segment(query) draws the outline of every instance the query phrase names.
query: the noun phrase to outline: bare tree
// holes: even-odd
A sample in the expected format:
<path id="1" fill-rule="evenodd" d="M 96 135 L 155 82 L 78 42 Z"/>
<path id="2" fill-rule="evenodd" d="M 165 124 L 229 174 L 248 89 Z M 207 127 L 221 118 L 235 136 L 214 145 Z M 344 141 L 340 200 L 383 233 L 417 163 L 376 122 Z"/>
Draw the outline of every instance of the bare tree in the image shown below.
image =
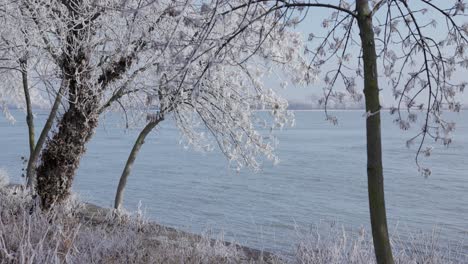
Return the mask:
<path id="1" fill-rule="evenodd" d="M 209 139 L 214 139 L 215 144 L 230 161 L 235 162 L 238 168 L 247 167 L 257 170 L 261 165 L 256 158 L 260 153 L 274 161 L 278 160 L 274 154 L 274 140 L 269 141 L 260 133 L 256 131 L 262 120 L 252 112 L 258 109 L 268 109 L 274 118 L 271 128 L 280 127 L 288 123 L 292 116 L 286 111 L 287 102 L 277 97 L 273 91 L 262 86 L 262 82 L 272 68 L 276 67 L 288 73 L 295 83 L 305 83 L 304 72 L 307 67 L 300 50 L 295 48 L 302 45 L 300 35 L 287 31 L 288 26 L 282 19 L 284 14 L 264 13 L 264 9 L 240 10 L 236 12 L 229 12 L 234 2 L 215 1 L 202 5 L 201 10 L 209 19 L 209 23 L 197 28 L 195 32 L 200 32 L 208 39 L 218 38 L 217 46 L 198 47 L 199 52 L 206 55 L 197 60 L 198 66 L 192 65 L 190 69 L 181 64 L 184 74 L 180 77 L 186 80 L 182 87 L 177 81 L 175 86 L 166 80 L 170 77 L 164 75 L 159 86 L 157 96 L 150 97 L 145 103 L 148 107 L 159 109 L 155 114 L 148 114 L 148 122 L 136 139 L 121 176 L 117 190 L 114 207 L 118 209 L 122 205 L 124 189 L 132 167 L 147 135 L 167 117 L 172 117 L 184 136 L 187 144 L 206 150 L 213 149 Z M 195 71 L 195 73 L 188 74 L 184 71 Z M 269 135 L 269 139 L 274 139 L 273 135 Z M 188 58 L 195 58 L 190 53 Z M 115 95 L 108 100 L 115 100 Z M 175 60 L 171 65 L 177 65 Z M 145 88 L 138 88 L 140 92 Z"/>
<path id="2" fill-rule="evenodd" d="M 460 0 L 439 2 L 426 0 L 412 1 L 403 0 L 309 1 L 290 0 L 212 1 L 148 1 L 34 0 L 4 1 L 8 10 L 25 10 L 13 19 L 27 23 L 29 40 L 46 53 L 41 65 L 53 65 L 48 83 L 52 84 L 54 99 L 64 94 L 64 110 L 51 137 L 45 144 L 37 171 L 37 189 L 45 209 L 67 197 L 80 159 L 98 123 L 98 117 L 109 107 L 136 108 L 147 115 L 149 128 L 171 116 L 189 144 L 205 148 L 206 133 L 211 136 L 226 156 L 241 166 L 260 167 L 255 157 L 261 153 L 274 160 L 273 142 L 267 142 L 255 129 L 254 105 L 270 109 L 275 118 L 273 126 L 280 126 L 288 121 L 286 102 L 261 85 L 262 76 L 278 65 L 297 83 L 311 81 L 322 74 L 325 83 L 323 103 L 327 120 L 338 122 L 326 109 L 330 101 L 364 100 L 366 107 L 367 169 L 370 214 L 376 257 L 379 263 L 393 263 L 387 228 L 384 193 L 380 117 L 379 78 L 386 80 L 398 102 L 390 111 L 398 116 L 394 120 L 403 130 L 420 123 L 420 132 L 407 143 L 420 139 L 416 161 L 422 173 L 429 176 L 430 170 L 420 165 L 418 157 L 422 153 L 429 156 L 430 148 L 422 148 L 428 136 L 447 145 L 455 125 L 441 117 L 442 110 L 460 111 L 456 95 L 464 89 L 467 83 L 455 83 L 452 78 L 458 67 L 468 67 L 465 49 L 467 42 L 468 25 L 464 21 L 465 2 Z M 303 62 L 302 38 L 288 30 L 301 23 L 312 8 L 330 9 L 330 16 L 321 23 L 328 33 L 322 37 L 312 34 L 304 51 L 310 62 Z M 438 26 L 434 16 L 445 22 L 435 35 L 431 27 Z M 145 140 L 147 128 L 135 147 Z M 364 95 L 357 88 L 361 81 L 364 88 Z M 132 154 L 127 163 L 130 167 L 134 160 Z M 125 168 L 122 179 L 128 177 Z"/>
<path id="3" fill-rule="evenodd" d="M 150 120 L 147 124 L 142 130 L 139 134 L 130 153 L 119 181 L 116 193 L 114 204 L 114 209 L 120 209 L 123 203 L 123 196 L 126 184 L 131 171 L 131 169 L 141 148 L 145 142 L 147 135 L 164 119 L 161 117 L 156 117 L 154 120 Z"/>
<path id="4" fill-rule="evenodd" d="M 272 126 L 279 127 L 290 121 L 286 101 L 277 96 L 273 91 L 262 86 L 260 79 L 271 70 L 270 61 L 278 60 L 278 64 L 286 68 L 305 67 L 300 51 L 294 48 L 301 42 L 300 35 L 287 32 L 284 28 L 264 27 L 266 19 L 256 18 L 260 23 L 244 23 L 251 17 L 259 14 L 262 10 L 252 10 L 250 14 L 245 12 L 220 16 L 219 10 L 226 10 L 229 4 L 224 1 L 214 1 L 210 4 L 201 4 L 196 1 L 68 1 L 42 0 L 6 1 L 8 10 L 23 10 L 12 19 L 26 24 L 31 41 L 45 54 L 41 60 L 41 66 L 48 75 L 41 73 L 43 84 L 54 102 L 48 120 L 28 165 L 29 180 L 31 184 L 37 179 L 35 186 L 43 208 L 47 208 L 67 197 L 81 157 L 98 124 L 98 118 L 109 107 L 121 107 L 148 115 L 149 121 L 172 117 L 176 121 L 187 143 L 194 146 L 208 148 L 207 142 L 212 138 L 230 160 L 240 166 L 260 167 L 256 157 L 262 154 L 274 161 L 274 139 L 264 137 L 256 131 L 253 110 L 259 107 L 270 109 L 273 116 Z M 262 55 L 253 66 L 245 63 L 255 51 Z M 53 128 L 53 123 L 56 115 L 60 115 Z M 58 112 L 61 104 L 64 111 Z M 36 158 L 39 162 L 36 170 Z"/>
<path id="5" fill-rule="evenodd" d="M 0 8 L 0 17 L 3 26 L 0 32 L 0 72 L 1 85 L 0 94 L 0 100 L 8 101 L 9 104 L 13 104 L 25 110 L 26 114 L 26 121 L 28 129 L 28 138 L 30 153 L 30 159 L 33 154 L 35 147 L 35 131 L 33 111 L 33 103 L 37 105 L 44 105 L 45 103 L 38 88 L 38 79 L 36 75 L 31 79 L 30 73 L 38 71 L 37 66 L 40 62 L 41 58 L 38 54 L 38 48 L 30 40 L 31 36 L 27 32 L 28 28 L 27 23 L 15 23 L 22 10 L 11 10 L 6 2 L 2 2 Z M 4 112 L 7 113 L 8 109 L 4 106 Z"/>
<path id="6" fill-rule="evenodd" d="M 452 77 L 458 68 L 468 68 L 468 61 L 465 50 L 467 45 L 468 26 L 465 13 L 466 2 L 459 0 L 438 2 L 429 0 L 411 1 L 404 0 L 308 1 L 284 0 L 275 1 L 257 0 L 238 5 L 233 5 L 232 10 L 268 7 L 264 8 L 265 12 L 289 11 L 290 23 L 300 24 L 314 8 L 330 9 L 330 17 L 324 20 L 321 25 L 327 32 L 325 36 L 318 36 L 311 31 L 305 51 L 310 58 L 309 69 L 303 73 L 310 77 L 323 73 L 325 82 L 324 95 L 320 102 L 324 106 L 327 119 L 334 123 L 338 120 L 327 111 L 327 106 L 331 101 L 342 102 L 349 99 L 355 101 L 366 100 L 367 167 L 369 204 L 376 259 L 378 263 L 394 263 L 389 240 L 385 208 L 381 137 L 381 104 L 379 100 L 380 91 L 378 78 L 383 77 L 388 83 L 396 100 L 397 105 L 391 108 L 391 113 L 396 114 L 395 121 L 404 131 L 414 124 L 418 124 L 418 112 L 422 115 L 420 132 L 406 143 L 420 139 L 415 161 L 422 174 L 427 176 L 431 173 L 428 168 L 421 166 L 418 158 L 421 154 L 430 155 L 431 147 L 423 148 L 426 138 L 431 137 L 447 146 L 451 141 L 450 135 L 454 128 L 454 123 L 445 120 L 441 115 L 444 110 L 459 111 L 461 106 L 456 95 L 465 88 L 467 82 L 455 83 Z M 444 22 L 435 35 L 433 29 L 437 26 L 438 21 Z M 357 88 L 358 82 L 363 82 L 363 96 Z"/>
<path id="7" fill-rule="evenodd" d="M 23 57 L 18 59 L 16 64 L 11 66 L 3 65 L 5 66 L 0 66 L 0 70 L 4 71 L 15 71 L 21 75 L 21 83 L 22 91 L 24 95 L 24 104 L 26 111 L 26 119 L 28 130 L 28 139 L 30 151 L 30 154 L 32 154 L 34 150 L 35 141 L 34 130 L 34 120 L 30 92 L 30 87 L 28 77 L 28 66 L 27 59 L 24 55 Z M 11 62 L 12 58 L 5 58 L 4 56 L 3 61 L 7 61 Z M 4 73 L 4 75 L 10 75 L 11 78 L 13 73 Z"/>

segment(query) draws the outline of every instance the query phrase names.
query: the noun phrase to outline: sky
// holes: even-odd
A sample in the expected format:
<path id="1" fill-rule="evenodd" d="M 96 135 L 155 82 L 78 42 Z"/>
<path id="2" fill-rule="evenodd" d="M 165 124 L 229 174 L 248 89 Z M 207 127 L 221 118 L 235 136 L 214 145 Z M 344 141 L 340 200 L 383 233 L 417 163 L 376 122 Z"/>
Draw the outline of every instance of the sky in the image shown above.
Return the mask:
<path id="1" fill-rule="evenodd" d="M 325 86 L 323 80 L 324 77 L 322 73 L 316 82 L 305 87 L 290 85 L 287 90 L 279 88 L 279 81 L 275 78 L 266 80 L 267 85 L 274 88 L 277 92 L 292 102 L 309 103 L 315 103 L 321 96 L 323 92 L 322 88 Z M 306 18 L 294 29 L 304 35 L 305 41 L 310 32 L 317 36 L 324 36 L 327 31 L 322 26 L 322 22 L 324 18 L 328 18 L 333 11 L 329 9 L 321 8 L 310 9 Z M 384 107 L 388 107 L 394 105 L 394 101 L 391 89 L 391 87 L 386 85 L 387 81 L 385 78 L 379 77 L 379 85 L 382 90 L 381 95 L 381 102 Z M 433 13 L 427 12 L 428 18 L 434 18 L 438 25 L 437 30 L 430 28 L 427 29 L 426 34 L 437 39 L 437 33 L 444 29 L 445 21 L 441 16 L 437 16 Z M 455 83 L 463 81 L 468 81 L 467 69 L 459 69 L 451 80 Z M 460 95 L 460 101 L 466 108 L 468 105 L 468 91 Z M 425 4 L 415 1 L 409 1 L 413 6 L 413 10 L 423 8 Z M 328 66 L 325 66 L 323 72 L 337 64 L 337 60 L 329 62 Z M 462 24 L 468 22 L 468 16 L 457 21 Z M 378 14 L 377 19 L 385 15 L 385 10 L 381 10 Z M 358 82 L 358 89 L 361 90 L 362 84 Z M 353 53 L 354 54 L 359 54 L 359 49 Z M 324 1 L 328 3 L 332 3 L 337 1 Z M 444 3 L 453 3 L 453 0 L 451 0 Z M 354 30 L 357 31 L 357 26 L 355 23 Z M 432 2 L 442 3 L 442 1 L 434 1 Z M 422 18 L 421 24 L 423 23 L 425 18 Z M 380 70 L 378 75 L 381 76 Z M 312 41 L 311 46 L 314 44 Z"/>

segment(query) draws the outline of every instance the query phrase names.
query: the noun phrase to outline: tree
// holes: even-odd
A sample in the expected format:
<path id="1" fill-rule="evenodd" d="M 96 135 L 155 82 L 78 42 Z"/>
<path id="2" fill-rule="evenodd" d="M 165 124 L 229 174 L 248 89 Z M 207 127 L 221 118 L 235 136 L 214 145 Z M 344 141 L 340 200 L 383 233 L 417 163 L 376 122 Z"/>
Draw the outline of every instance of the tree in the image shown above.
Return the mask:
<path id="1" fill-rule="evenodd" d="M 406 143 L 420 139 L 416 157 L 416 163 L 421 172 L 428 177 L 430 170 L 420 165 L 419 154 L 430 155 L 431 148 L 422 149 L 427 137 L 431 137 L 436 141 L 442 141 L 445 146 L 451 142 L 450 135 L 454 128 L 454 123 L 445 120 L 441 114 L 444 110 L 459 111 L 461 106 L 456 95 L 464 90 L 466 82 L 455 83 L 452 78 L 458 67 L 468 68 L 468 61 L 465 50 L 467 45 L 468 23 L 463 21 L 466 4 L 461 0 L 439 2 L 428 0 L 412 1 L 404 0 L 308 1 L 284 0 L 273 1 L 265 0 L 254 0 L 237 6 L 233 5 L 232 10 L 256 8 L 264 8 L 265 12 L 281 12 L 288 13 L 287 17 L 292 17 L 289 23 L 298 24 L 305 20 L 310 10 L 314 8 L 323 8 L 331 10 L 331 16 L 322 22 L 322 27 L 328 31 L 324 37 L 318 37 L 312 32 L 305 50 L 310 59 L 308 70 L 303 74 L 320 74 L 324 68 L 324 95 L 320 102 L 324 107 L 327 119 L 334 123 L 338 120 L 327 111 L 327 106 L 330 101 L 365 100 L 366 113 L 367 165 L 368 189 L 370 214 L 376 259 L 378 263 L 393 263 L 386 218 L 382 156 L 380 113 L 381 107 L 379 99 L 380 91 L 378 77 L 385 77 L 398 104 L 391 108 L 391 113 L 397 115 L 395 122 L 404 130 L 417 123 L 419 111 L 423 116 L 420 132 Z M 442 28 L 435 35 L 432 28 L 438 26 L 434 16 L 445 22 Z M 359 77 L 363 83 L 364 97 L 356 88 Z M 334 62 L 338 67 L 330 67 L 326 62 Z M 356 50 L 357 57 L 353 57 L 353 46 Z M 344 92 L 340 90 L 340 80 L 343 84 Z"/>
<path id="2" fill-rule="evenodd" d="M 468 66 L 465 50 L 467 39 L 468 25 L 463 23 L 465 4 L 462 0 L 441 3 L 429 0 L 333 1 L 260 0 L 242 1 L 152 1 L 30 0 L 14 1 L 2 0 L 6 10 L 24 10 L 11 19 L 27 24 L 28 39 L 45 54 L 41 60 L 52 84 L 55 101 L 64 104 L 64 110 L 51 137 L 44 145 L 37 171 L 37 189 L 45 209 L 67 197 L 77 166 L 98 123 L 98 118 L 109 106 L 136 110 L 147 115 L 149 128 L 170 116 L 174 119 L 189 144 L 204 147 L 205 132 L 211 135 L 227 157 L 242 166 L 259 167 L 259 162 L 254 157 L 261 153 L 274 160 L 272 142 L 267 142 L 256 130 L 252 111 L 256 105 L 270 109 L 275 118 L 273 126 L 284 124 L 288 119 L 286 103 L 269 90 L 261 86 L 262 76 L 278 65 L 297 83 L 309 82 L 322 73 L 325 84 L 323 102 L 326 118 L 333 122 L 337 121 L 326 109 L 329 101 L 366 100 L 367 170 L 370 213 L 376 258 L 379 263 L 393 263 L 386 222 L 381 141 L 379 89 L 378 77 L 385 79 L 397 101 L 391 111 L 398 116 L 394 120 L 403 130 L 420 121 L 421 131 L 407 143 L 420 139 L 416 161 L 422 173 L 428 175 L 430 170 L 419 165 L 419 153 L 430 155 L 430 148 L 422 149 L 428 136 L 449 145 L 454 124 L 441 117 L 444 110 L 460 111 L 457 95 L 467 83 L 454 83 L 452 78 L 457 68 Z M 325 8 L 331 10 L 331 16 L 321 24 L 329 31 L 322 39 L 311 34 L 304 51 L 310 62 L 303 62 L 301 38 L 289 30 L 299 24 L 312 8 Z M 437 25 L 436 16 L 446 22 L 435 37 L 430 27 Z M 363 81 L 364 96 L 356 87 Z M 326 69 L 327 62 L 335 62 L 336 67 Z M 417 118 L 420 112 L 425 117 L 421 120 Z M 359 56 L 352 56 L 354 48 Z M 62 93 L 67 100 L 60 100 Z"/>
<path id="3" fill-rule="evenodd" d="M 274 119 L 272 128 L 284 126 L 292 118 L 286 110 L 288 103 L 275 95 L 273 91 L 262 86 L 262 81 L 273 67 L 278 67 L 288 73 L 295 83 L 304 83 L 304 72 L 306 65 L 302 58 L 301 51 L 295 48 L 302 43 L 299 35 L 288 32 L 285 28 L 289 26 L 280 21 L 277 14 L 269 13 L 261 16 L 263 10 L 238 10 L 242 12 L 228 12 L 234 2 L 215 1 L 201 6 L 202 12 L 209 15 L 212 25 L 210 35 L 219 39 L 219 44 L 208 49 L 213 49 L 209 57 L 204 58 L 194 79 L 188 82 L 189 86 L 182 89 L 178 86 L 168 85 L 167 76 L 163 76 L 157 96 L 149 98 L 146 102 L 147 107 L 158 109 L 156 113 L 147 115 L 148 122 L 137 138 L 126 163 L 120 179 L 115 199 L 114 207 L 118 209 L 122 205 L 124 189 L 132 167 L 147 135 L 168 116 L 172 115 L 188 144 L 204 150 L 213 148 L 206 140 L 211 137 L 222 152 L 230 161 L 235 162 L 238 168 L 246 166 L 256 170 L 261 166 L 256 158 L 260 153 L 272 160 L 277 159 L 273 152 L 273 142 L 268 142 L 256 129 L 262 120 L 254 114 L 254 110 L 269 109 Z M 182 78 L 187 78 L 185 73 Z M 268 137 L 274 141 L 274 137 Z"/>
<path id="4" fill-rule="evenodd" d="M 147 115 L 149 123 L 173 117 L 187 144 L 210 149 L 205 140 L 214 139 L 225 155 L 239 166 L 260 167 L 256 157 L 261 154 L 272 160 L 276 158 L 273 152 L 274 138 L 264 138 L 256 129 L 257 118 L 253 114 L 254 109 L 263 108 L 270 109 L 274 118 L 266 121 L 274 127 L 282 126 L 290 120 L 286 101 L 277 96 L 273 91 L 262 86 L 260 80 L 268 73 L 274 63 L 294 74 L 295 67 L 305 67 L 300 51 L 294 48 L 301 43 L 300 35 L 288 32 L 284 27 L 267 26 L 269 21 L 265 16 L 253 21 L 249 18 L 258 14 L 261 10 L 240 13 L 234 12 L 220 16 L 218 11 L 227 9 L 230 4 L 224 1 L 214 1 L 210 4 L 201 4 L 197 1 L 96 1 L 76 0 L 72 1 L 38 0 L 4 1 L 7 12 L 14 10 L 21 10 L 8 17 L 13 23 L 20 22 L 26 25 L 29 39 L 43 55 L 40 62 L 44 86 L 48 84 L 53 103 L 49 118 L 28 165 L 28 179 L 37 191 L 42 207 L 46 209 L 67 198 L 81 157 L 98 124 L 99 117 L 110 107 L 118 107 Z M 259 54 L 253 64 L 247 64 L 253 53 Z M 46 143 L 39 144 L 42 138 Z"/>
<path id="5" fill-rule="evenodd" d="M 387 224 L 384 193 L 381 136 L 381 129 L 379 93 L 377 61 L 374 32 L 371 12 L 367 0 L 357 0 L 356 4 L 357 18 L 359 27 L 362 50 L 362 57 L 364 72 L 364 91 L 366 108 L 366 112 L 370 113 L 366 120 L 367 150 L 367 163 L 368 185 L 369 205 L 371 221 L 375 252 L 378 263 L 393 263 L 393 259 L 389 239 Z"/>
<path id="6" fill-rule="evenodd" d="M 31 43 L 26 24 L 21 23 L 16 23 L 14 18 L 22 10 L 11 10 L 5 3 L 1 3 L 0 8 L 0 16 L 3 26 L 0 32 L 0 47 L 1 51 L 0 60 L 0 78 L 2 82 L 2 89 L 0 89 L 0 100 L 4 101 L 2 105 L 6 116 L 13 122 L 14 118 L 9 114 L 7 104 L 13 104 L 25 110 L 26 114 L 26 121 L 28 129 L 28 138 L 30 153 L 30 157 L 32 156 L 35 148 L 34 118 L 32 109 L 33 103 L 37 105 L 42 105 L 46 104 L 43 99 L 36 86 L 36 80 L 33 78 L 34 83 L 32 86 L 29 74 L 31 71 L 38 72 L 37 66 L 41 58 L 35 45 L 35 43 Z M 11 34 L 16 31 L 17 34 Z"/>

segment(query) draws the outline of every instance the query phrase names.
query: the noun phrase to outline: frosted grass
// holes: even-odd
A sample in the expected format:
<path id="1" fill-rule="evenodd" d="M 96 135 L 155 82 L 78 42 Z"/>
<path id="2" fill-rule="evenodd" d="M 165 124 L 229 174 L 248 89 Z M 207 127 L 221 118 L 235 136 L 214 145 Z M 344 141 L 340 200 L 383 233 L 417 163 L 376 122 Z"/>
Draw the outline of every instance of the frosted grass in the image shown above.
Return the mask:
<path id="1" fill-rule="evenodd" d="M 202 236 L 163 228 L 148 221 L 140 211 L 116 215 L 110 210 L 103 210 L 104 214 L 99 215 L 98 211 L 91 213 L 85 204 L 73 197 L 64 205 L 57 206 L 49 212 L 30 211 L 34 204 L 32 198 L 19 186 L 0 189 L 0 263 L 214 263 L 330 263 L 334 264 L 355 263 L 375 263 L 371 237 L 363 228 L 358 232 L 350 232 L 341 227 L 321 224 L 307 231 L 296 229 L 297 237 L 297 249 L 294 254 L 286 256 L 277 256 L 266 253 L 260 258 L 254 259 L 247 255 L 243 249 L 235 243 L 223 243 L 224 236 L 205 232 Z M 392 241 L 396 263 L 425 263 L 429 264 L 462 263 L 468 260 L 467 256 L 463 254 L 463 242 L 452 248 L 440 247 L 436 233 L 409 236 L 405 233 L 405 240 L 398 236 L 393 237 Z"/>

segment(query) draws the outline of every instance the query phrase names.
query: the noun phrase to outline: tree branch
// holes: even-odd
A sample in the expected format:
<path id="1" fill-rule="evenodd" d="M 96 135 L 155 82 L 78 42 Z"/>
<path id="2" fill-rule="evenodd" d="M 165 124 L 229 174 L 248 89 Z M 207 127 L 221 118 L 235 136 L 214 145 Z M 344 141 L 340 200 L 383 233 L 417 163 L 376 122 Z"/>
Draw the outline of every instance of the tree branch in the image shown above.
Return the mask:
<path id="1" fill-rule="evenodd" d="M 275 1 L 269 0 L 258 0 L 254 1 L 249 1 L 249 3 L 248 3 L 234 7 L 230 10 L 221 13 L 221 15 L 225 15 L 233 11 L 258 3 L 263 3 L 270 2 L 281 3 L 284 5 L 279 6 L 280 8 L 301 7 L 320 7 L 332 9 L 344 12 L 356 18 L 356 13 L 342 7 L 335 5 L 331 4 L 313 3 L 291 3 L 284 0 L 279 0 Z"/>

